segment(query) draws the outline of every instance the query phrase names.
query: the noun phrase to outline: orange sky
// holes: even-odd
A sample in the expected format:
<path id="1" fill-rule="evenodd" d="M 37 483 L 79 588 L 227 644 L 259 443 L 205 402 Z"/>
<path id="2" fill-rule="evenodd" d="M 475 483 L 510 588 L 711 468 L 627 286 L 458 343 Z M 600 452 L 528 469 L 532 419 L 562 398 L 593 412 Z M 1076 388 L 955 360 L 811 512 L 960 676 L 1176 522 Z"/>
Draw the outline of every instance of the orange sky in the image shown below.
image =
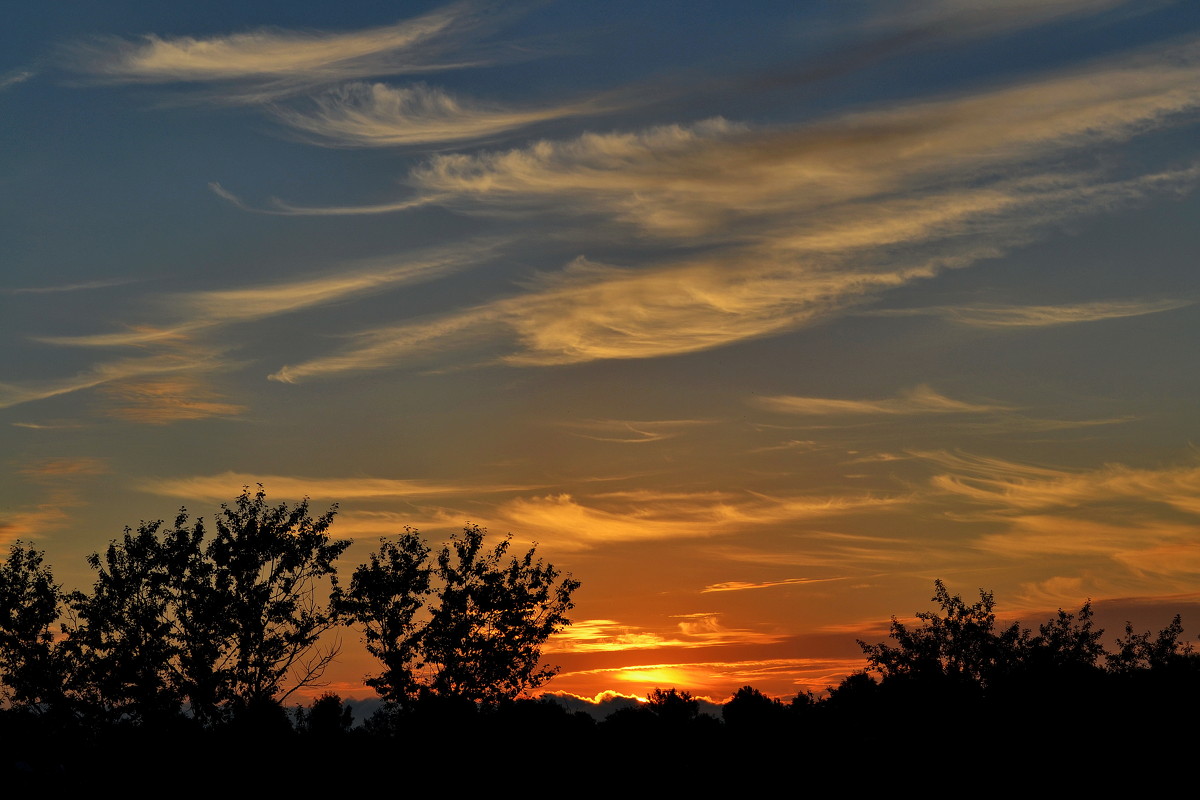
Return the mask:
<path id="1" fill-rule="evenodd" d="M 91 583 L 84 557 L 139 520 L 208 514 L 259 482 L 272 502 L 310 497 L 315 511 L 340 504 L 332 534 L 356 540 L 343 560 L 347 574 L 379 538 L 414 525 L 438 544 L 469 521 L 508 533 L 581 581 L 573 627 L 548 652 L 564 673 L 548 688 L 591 696 L 671 684 L 717 698 L 748 682 L 779 696 L 825 685 L 862 662 L 853 639 L 884 637 L 888 618 L 928 608 L 935 577 L 966 598 L 988 587 L 1003 610 L 1032 623 L 1092 597 L 1118 626 L 1200 593 L 1200 457 L 1198 341 L 1200 11 L 1195 3 L 1106 0 L 858 0 L 842 3 L 410 3 L 402 9 L 313 3 L 93 4 L 14 4 L 0 33 L 0 241 L 5 242 L 0 278 L 0 543 L 32 539 L 69 589 Z M 350 632 L 333 685 L 355 696 L 369 667 Z"/>

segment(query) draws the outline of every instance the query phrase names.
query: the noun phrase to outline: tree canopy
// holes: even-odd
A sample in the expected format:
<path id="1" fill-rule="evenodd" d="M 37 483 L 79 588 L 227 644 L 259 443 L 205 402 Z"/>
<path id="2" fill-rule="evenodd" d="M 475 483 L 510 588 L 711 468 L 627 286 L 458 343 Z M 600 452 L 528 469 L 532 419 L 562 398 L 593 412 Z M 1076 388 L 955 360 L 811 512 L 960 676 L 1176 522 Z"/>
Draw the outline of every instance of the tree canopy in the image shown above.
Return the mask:
<path id="1" fill-rule="evenodd" d="M 431 564 L 431 551 L 411 528 L 395 541 L 384 539 L 367 563 L 357 568 L 339 602 L 346 615 L 364 626 L 367 649 L 382 662 L 383 672 L 367 680 L 384 698 L 403 704 L 426 694 L 490 703 L 510 700 L 542 685 L 557 673 L 557 668 L 540 664 L 542 648 L 549 636 L 570 623 L 566 613 L 574 606 L 571 597 L 580 584 L 569 575 L 562 577 L 554 566 L 535 559 L 536 545 L 520 556 L 508 557 L 512 537 L 503 538 L 491 549 L 484 547 L 486 530 L 470 523 L 443 546 Z"/>

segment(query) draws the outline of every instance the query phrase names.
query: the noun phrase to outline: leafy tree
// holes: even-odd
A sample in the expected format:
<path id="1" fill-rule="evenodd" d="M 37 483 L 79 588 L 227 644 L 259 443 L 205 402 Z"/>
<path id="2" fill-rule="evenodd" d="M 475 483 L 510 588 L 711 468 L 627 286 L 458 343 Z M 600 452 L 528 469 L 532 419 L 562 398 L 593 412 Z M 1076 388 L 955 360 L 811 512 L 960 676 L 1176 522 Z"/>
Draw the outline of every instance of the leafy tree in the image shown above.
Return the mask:
<path id="1" fill-rule="evenodd" d="M 1090 599 L 1082 606 L 1077 614 L 1071 614 L 1060 609 L 1055 618 L 1039 626 L 1039 634 L 1027 640 L 1029 666 L 1035 669 L 1054 669 L 1075 672 L 1098 669 L 1106 653 L 1102 641 L 1104 629 L 1094 627 Z"/>
<path id="2" fill-rule="evenodd" d="M 731 727 L 742 729 L 757 729 L 777 727 L 788 718 L 788 708 L 780 700 L 766 696 L 759 690 L 747 685 L 737 690 L 722 708 L 722 717 L 725 723 Z"/>
<path id="3" fill-rule="evenodd" d="M 86 708 L 110 719 L 157 720 L 181 713 L 184 698 L 178 677 L 179 638 L 176 633 L 175 611 L 178 601 L 173 543 L 191 541 L 177 536 L 186 520 L 182 515 L 176 520 L 176 531 L 160 536 L 161 521 L 142 523 L 136 532 L 126 527 L 123 539 L 111 542 L 103 556 L 93 552 L 86 561 L 98 575 L 91 593 L 75 592 L 68 598 L 75 622 L 66 646 L 73 662 L 71 689 Z"/>
<path id="4" fill-rule="evenodd" d="M 44 704 L 57 702 L 62 696 L 63 672 L 60 655 L 54 645 L 51 626 L 59 617 L 63 595 L 48 566 L 44 565 L 44 553 L 19 541 L 10 546 L 9 556 L 0 566 L 0 686 L 4 687 L 3 697 L 14 707 L 38 710 Z"/>
<path id="5" fill-rule="evenodd" d="M 431 551 L 410 527 L 396 542 L 381 540 L 381 548 L 356 570 L 346 591 L 339 597 L 342 610 L 364 627 L 368 650 L 382 661 L 383 671 L 367 681 L 386 699 L 404 704 L 426 695 L 464 699 L 489 705 L 517 697 L 543 684 L 558 672 L 556 667 L 540 666 L 541 649 L 549 636 L 569 623 L 566 613 L 573 607 L 571 596 L 580 583 L 535 557 L 536 546 L 520 557 L 508 557 L 511 535 L 491 549 L 484 548 L 485 530 L 470 523 L 437 553 L 435 564 L 428 563 Z"/>
<path id="6" fill-rule="evenodd" d="M 318 590 L 322 580 L 336 581 L 336 561 L 349 545 L 349 540 L 331 540 L 327 534 L 337 507 L 314 520 L 309 513 L 307 498 L 296 505 L 268 506 L 262 486 L 252 497 L 246 488 L 233 506 L 223 504 L 221 513 L 215 516 L 216 535 L 205 552 L 212 569 L 193 584 L 211 595 L 206 606 L 202 601 L 190 618 L 203 618 L 202 630 L 216 619 L 208 613 L 220 609 L 225 622 L 218 628 L 222 645 L 215 664 L 222 679 L 220 698 L 236 707 L 286 699 L 294 690 L 317 682 L 336 654 L 336 648 L 318 649 L 318 639 L 340 623 L 329 604 L 322 601 Z"/>
<path id="7" fill-rule="evenodd" d="M 326 692 L 315 700 L 309 709 L 297 708 L 296 719 L 298 730 L 311 736 L 322 738 L 329 738 L 343 735 L 349 731 L 353 722 L 353 710 L 343 702 L 340 696 L 334 693 Z"/>
<path id="8" fill-rule="evenodd" d="M 666 723 L 680 725 L 692 722 L 699 718 L 700 714 L 699 701 L 692 696 L 689 691 L 678 691 L 675 687 L 668 690 L 656 688 L 650 692 L 647 701 L 647 706 L 658 719 Z"/>
<path id="9" fill-rule="evenodd" d="M 892 617 L 890 636 L 898 645 L 859 643 L 869 663 L 869 669 L 880 673 L 884 679 L 903 677 L 908 678 L 946 680 L 966 686 L 983 687 L 998 674 L 1010 668 L 1024 648 L 1026 635 L 1017 624 L 997 631 L 992 593 L 981 589 L 979 602 L 967 605 L 958 594 L 951 596 L 942 580 L 936 580 L 933 601 L 939 604 L 943 613 L 919 611 L 916 616 L 923 624 L 911 628 Z"/>
<path id="10" fill-rule="evenodd" d="M 338 597 L 342 611 L 363 625 L 367 650 L 382 663 L 383 673 L 367 678 L 366 683 L 387 700 L 400 701 L 415 696 L 421 685 L 417 671 L 423 666 L 422 641 L 427 622 L 418 615 L 424 610 L 429 595 L 432 569 L 428 562 L 430 551 L 414 529 L 406 527 L 404 533 L 396 542 L 381 538 L 379 550 L 371 554 L 367 563 L 359 566 L 353 574 L 348 591 Z"/>
<path id="11" fill-rule="evenodd" d="M 215 519 L 216 534 L 207 538 L 201 519 L 189 526 L 186 510 L 181 510 L 172 529 L 164 530 L 161 521 L 143 524 L 88 559 L 98 578 L 90 594 L 76 593 L 70 597 L 76 623 L 69 631 L 68 645 L 76 661 L 75 694 L 85 705 L 113 718 L 141 720 L 179 713 L 185 701 L 198 721 L 210 725 L 237 714 L 265 716 L 295 689 L 315 683 L 334 655 L 334 649 L 319 649 L 317 640 L 338 623 L 319 591 L 323 580 L 336 581 L 334 562 L 350 543 L 329 539 L 328 532 L 335 510 L 313 520 L 307 504 L 268 506 L 261 485 L 253 496 L 246 487 L 233 505 L 224 504 Z"/>
<path id="12" fill-rule="evenodd" d="M 1125 636 L 1116 638 L 1118 652 L 1108 655 L 1108 668 L 1116 674 L 1126 674 L 1141 670 L 1161 670 L 1186 661 L 1192 654 L 1192 644 L 1178 641 L 1183 632 L 1181 616 L 1177 613 L 1169 624 L 1155 636 L 1149 631 L 1136 634 L 1130 621 L 1125 624 Z"/>

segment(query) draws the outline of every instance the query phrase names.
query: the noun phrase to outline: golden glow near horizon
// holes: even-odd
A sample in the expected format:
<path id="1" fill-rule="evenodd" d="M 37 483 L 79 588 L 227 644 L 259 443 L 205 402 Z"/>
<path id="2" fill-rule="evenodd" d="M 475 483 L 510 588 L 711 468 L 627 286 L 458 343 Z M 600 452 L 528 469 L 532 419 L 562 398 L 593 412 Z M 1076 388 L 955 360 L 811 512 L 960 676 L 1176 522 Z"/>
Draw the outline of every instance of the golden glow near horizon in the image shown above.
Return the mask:
<path id="1" fill-rule="evenodd" d="M 209 514 L 257 482 L 271 499 L 340 505 L 332 533 L 356 540 L 344 558 L 348 571 L 378 538 L 414 525 L 437 543 L 469 521 L 506 533 L 582 581 L 573 627 L 550 640 L 545 657 L 563 671 L 547 688 L 596 700 L 675 686 L 718 701 L 746 683 L 780 696 L 822 688 L 863 663 L 854 640 L 886 637 L 888 619 L 926 608 L 934 577 L 965 597 L 989 587 L 1003 612 L 1033 623 L 1091 597 L 1110 631 L 1170 604 L 1188 616 L 1200 595 L 1200 438 L 1198 348 L 1200 9 L 1190 2 L 870 0 L 850 4 L 633 2 L 542 6 L 417 2 L 405 19 L 300 0 L 283 8 L 129 10 L 119 23 L 82 5 L 66 24 L 35 4 L 16 4 L 0 34 L 0 112 L 4 115 L 0 381 L 0 543 L 33 539 L 69 589 L 91 584 L 83 557 L 140 520 Z M 330 685 L 345 696 L 369 696 L 361 677 L 375 669 L 350 631 Z"/>

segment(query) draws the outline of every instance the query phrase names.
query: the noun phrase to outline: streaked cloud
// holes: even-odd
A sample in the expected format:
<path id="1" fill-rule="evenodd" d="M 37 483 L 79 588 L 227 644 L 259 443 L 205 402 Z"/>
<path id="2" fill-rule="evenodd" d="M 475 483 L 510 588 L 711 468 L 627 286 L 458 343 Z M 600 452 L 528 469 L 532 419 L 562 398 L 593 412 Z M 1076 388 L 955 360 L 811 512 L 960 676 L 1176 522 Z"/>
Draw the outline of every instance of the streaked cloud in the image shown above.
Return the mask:
<path id="1" fill-rule="evenodd" d="M 24 82 L 35 76 L 36 72 L 30 69 L 15 69 L 4 73 L 0 73 L 0 91 L 6 90 L 16 85 Z"/>
<path id="2" fill-rule="evenodd" d="M 515 498 L 500 505 L 495 512 L 498 518 L 527 538 L 553 545 L 559 549 L 592 547 L 607 543 L 672 539 L 697 539 L 728 534 L 756 527 L 895 507 L 908 501 L 905 497 L 867 495 L 775 497 L 747 492 L 671 493 L 645 491 L 602 494 L 579 499 L 567 494 Z"/>
<path id="3" fill-rule="evenodd" d="M 618 420 L 583 420 L 585 421 L 559 423 L 563 426 L 573 429 L 573 435 L 597 441 L 621 443 L 643 443 L 659 441 L 679 436 L 685 429 L 713 424 L 714 420 L 656 420 L 640 421 Z"/>
<path id="4" fill-rule="evenodd" d="M 0 512 L 0 546 L 7 545 L 19 539 L 25 540 L 36 539 L 48 532 L 59 528 L 71 522 L 71 517 L 58 502 L 52 502 L 21 510 Z"/>
<path id="5" fill-rule="evenodd" d="M 940 452 L 919 454 L 925 459 L 948 470 L 932 478 L 932 485 L 940 491 L 1001 510 L 1024 513 L 1032 511 L 1071 508 L 1092 504 L 1119 502 L 1164 504 L 1184 513 L 1200 514 L 1200 466 L 1190 465 L 1155 469 L 1137 468 L 1112 463 L 1099 469 L 1075 471 L 1017 463 L 995 458 L 956 453 Z"/>
<path id="6" fill-rule="evenodd" d="M 392 25 L 350 32 L 261 30 L 206 38 L 181 37 L 165 38 L 149 34 L 134 40 L 113 38 L 71 45 L 63 49 L 70 66 L 99 80 L 116 83 L 223 83 L 235 85 L 221 92 L 224 99 L 264 101 L 316 85 L 370 76 L 408 74 L 484 65 L 496 59 L 497 52 L 477 45 L 469 57 L 460 54 L 466 44 L 496 26 L 506 14 L 481 3 L 458 2 Z"/>
<path id="7" fill-rule="evenodd" d="M 999 34 L 1073 18 L 1094 15 L 1129 4 L 1129 0 L 996 0 L 986 3 L 979 3 L 972 0 L 902 0 L 876 4 L 876 12 L 868 23 L 868 27 L 878 29 L 923 30 L 940 38 L 963 39 Z"/>
<path id="8" fill-rule="evenodd" d="M 783 638 L 770 632 L 727 628 L 719 621 L 720 613 L 702 613 L 675 617 L 682 620 L 673 627 L 652 631 L 604 619 L 579 620 L 549 640 L 545 649 L 549 653 L 580 652 L 610 652 L 630 650 L 653 650 L 665 648 L 689 648 L 746 644 L 771 644 Z"/>
<path id="9" fill-rule="evenodd" d="M 1186 192 L 1200 180 L 1200 167 L 1193 165 L 1114 178 L 1097 169 L 1065 168 L 1076 156 L 1176 122 L 1200 104 L 1200 44 L 1190 42 L 1004 88 L 842 116 L 801 126 L 761 127 L 720 119 L 620 133 L 595 133 L 503 151 L 435 156 L 408 174 L 413 193 L 387 208 L 430 202 L 473 213 L 573 217 L 637 232 L 642 244 L 675 243 L 708 248 L 688 258 L 645 257 L 627 268 L 581 258 L 528 284 L 522 293 L 424 320 L 362 331 L 343 352 L 286 365 L 269 377 L 290 382 L 354 371 L 386 368 L 486 340 L 492 346 L 506 331 L 514 349 L 500 360 L 518 366 L 564 365 L 601 359 L 666 357 L 793 331 L 854 309 L 888 291 L 977 263 L 1029 242 L 1059 223 L 1139 202 L 1150 196 Z M 381 207 L 315 209 L 314 213 L 360 213 Z"/>
<path id="10" fill-rule="evenodd" d="M 91 290 L 126 285 L 134 281 L 127 279 L 112 279 L 108 280 L 89 281 L 55 286 L 13 288 L 0 288 L 0 294 L 18 295 L 23 294 L 42 294 Z"/>
<path id="11" fill-rule="evenodd" d="M 1128 299 L 1059 305 L 1027 306 L 978 305 L 968 306 L 938 306 L 922 308 L 876 310 L 862 313 L 873 316 L 937 316 L 959 323 L 977 327 L 1007 328 L 1047 327 L 1153 314 L 1189 307 L 1195 304 L 1194 300 L 1177 298 L 1150 300 Z"/>
<path id="12" fill-rule="evenodd" d="M 280 121 L 311 136 L 316 143 L 344 147 L 389 147 L 449 143 L 491 138 L 535 123 L 597 113 L 610 108 L 595 101 L 585 101 L 552 107 L 524 109 L 458 98 L 440 89 L 422 84 L 400 87 L 379 83 L 350 82 L 319 95 L 301 107 L 276 107 L 272 111 Z"/>
<path id="13" fill-rule="evenodd" d="M 1125 515 L 1113 515 L 1107 520 L 1089 519 L 1078 514 L 1067 518 L 1057 514 L 1023 514 L 1009 519 L 1008 530 L 1002 533 L 986 534 L 978 538 L 976 546 L 988 551 L 1016 558 L 1056 556 L 1086 556 L 1095 558 L 1124 560 L 1148 547 L 1157 547 L 1165 543 L 1188 543 L 1194 536 L 1194 524 Z"/>
<path id="14" fill-rule="evenodd" d="M 801 415 L 889 415 L 946 414 L 975 414 L 1008 410 L 1008 406 L 971 403 L 950 398 L 937 392 L 929 386 L 922 385 L 903 392 L 896 398 L 877 400 L 856 400 L 787 396 L 773 396 L 754 398 L 753 402 L 772 411 Z"/>
<path id="15" fill-rule="evenodd" d="M 377 478 L 326 478 L 245 474 L 231 471 L 215 475 L 148 479 L 138 482 L 139 490 L 163 496 L 209 500 L 226 500 L 237 496 L 243 486 L 262 485 L 270 495 L 290 498 L 317 497 L 341 500 L 418 498 L 439 495 L 508 493 L 540 488 L 526 485 L 494 485 Z"/>
<path id="16" fill-rule="evenodd" d="M 60 345 L 110 347 L 182 340 L 201 329 L 228 324 L 250 322 L 320 306 L 395 288 L 434 280 L 475 265 L 494 253 L 498 241 L 462 243 L 455 247 L 430 250 L 399 257 L 385 257 L 345 263 L 320 275 L 294 277 L 288 280 L 240 288 L 171 294 L 159 298 L 157 303 L 180 319 L 166 326 L 130 325 L 122 332 L 72 336 L 38 337 L 37 341 Z"/>
<path id="17" fill-rule="evenodd" d="M 846 580 L 845 576 L 832 578 L 791 578 L 769 581 L 752 582 L 740 581 L 727 581 L 709 585 L 703 589 L 701 593 L 717 592 L 740 591 L 768 588 L 780 586 L 804 585 Z"/>
<path id="18" fill-rule="evenodd" d="M 72 457 L 68 458 L 49 458 L 23 464 L 18 471 L 24 476 L 36 479 L 55 479 L 66 476 L 95 475 L 106 473 L 110 471 L 108 460 L 103 458 L 89 457 Z"/>
<path id="19" fill-rule="evenodd" d="M 29 422 L 11 422 L 11 426 L 34 430 L 49 430 L 72 429 L 83 427 L 82 423 L 78 422 L 58 421 L 52 422 L 41 422 L 37 423 Z"/>
<path id="20" fill-rule="evenodd" d="M 917 205 L 922 194 L 939 194 L 949 185 L 963 185 L 1002 164 L 1023 166 L 1044 155 L 1117 141 L 1169 123 L 1173 116 L 1197 106 L 1197 43 L 1190 43 L 1092 65 L 1089 69 L 984 92 L 850 115 L 794 128 L 760 128 L 716 118 L 688 126 L 670 125 L 630 133 L 586 134 L 570 141 L 541 141 L 526 148 L 477 154 L 440 154 L 412 172 L 409 181 L 421 192 L 478 203 L 504 202 L 505 207 L 606 214 L 655 236 L 702 237 L 786 213 L 790 229 L 811 227 L 811 221 L 798 215 L 837 213 L 841 204 L 905 190 L 919 193 L 904 202 Z M 991 204 L 1006 202 L 1003 196 L 992 193 Z"/>
<path id="21" fill-rule="evenodd" d="M 187 420 L 196 420 L 214 417 L 236 417 L 248 409 L 243 405 L 227 402 L 215 391 L 193 375 L 177 376 L 121 382 L 104 386 L 110 404 L 106 412 L 109 416 L 133 422 L 162 425 Z"/>
<path id="22" fill-rule="evenodd" d="M 204 348 L 186 347 L 151 355 L 99 363 L 69 378 L 45 381 L 29 381 L 20 383 L 0 384 L 0 409 L 59 396 L 121 381 L 180 373 L 197 373 L 229 368 L 229 363 L 218 360 L 218 352 Z"/>

